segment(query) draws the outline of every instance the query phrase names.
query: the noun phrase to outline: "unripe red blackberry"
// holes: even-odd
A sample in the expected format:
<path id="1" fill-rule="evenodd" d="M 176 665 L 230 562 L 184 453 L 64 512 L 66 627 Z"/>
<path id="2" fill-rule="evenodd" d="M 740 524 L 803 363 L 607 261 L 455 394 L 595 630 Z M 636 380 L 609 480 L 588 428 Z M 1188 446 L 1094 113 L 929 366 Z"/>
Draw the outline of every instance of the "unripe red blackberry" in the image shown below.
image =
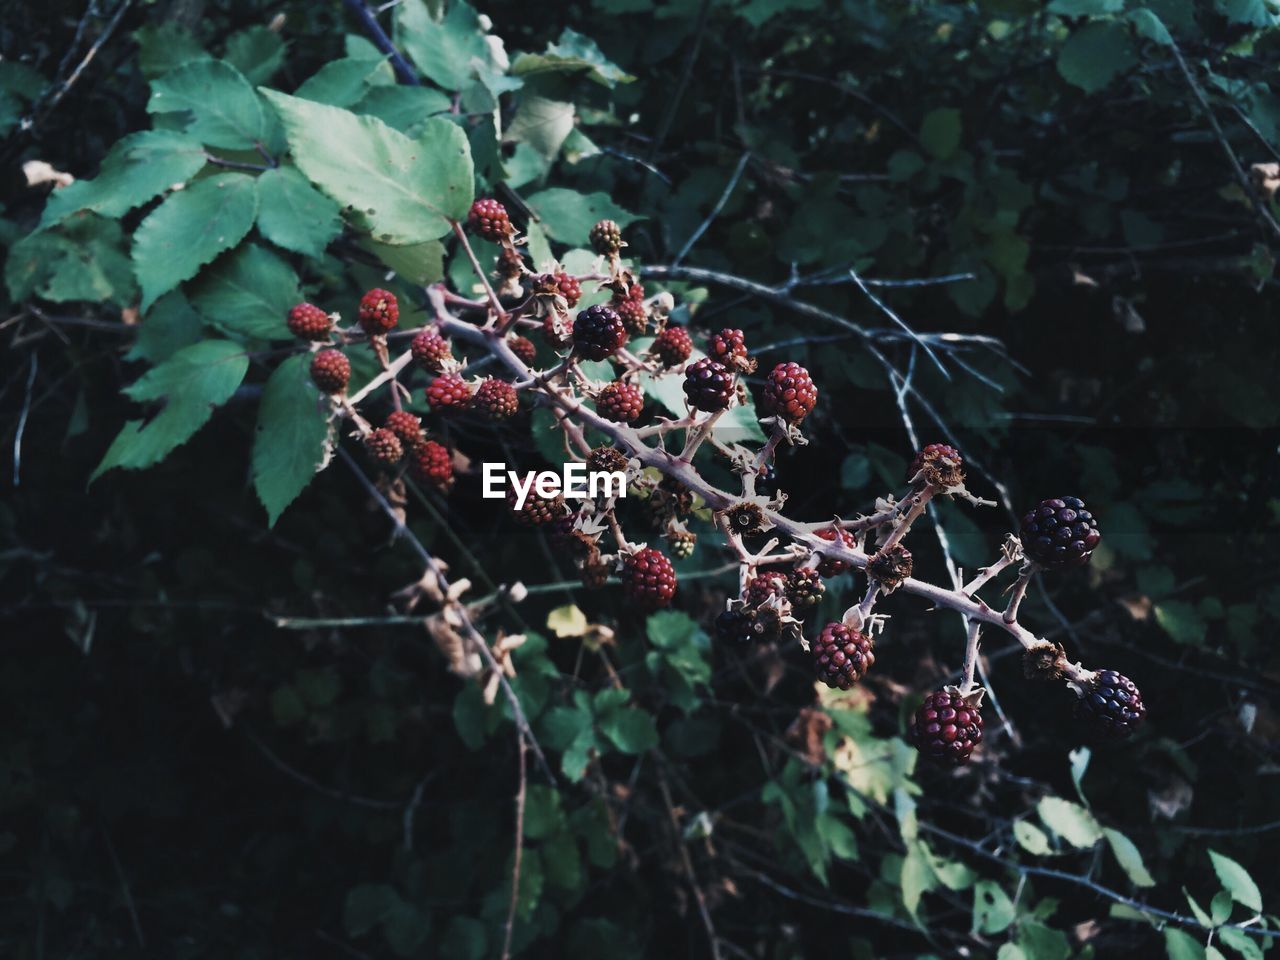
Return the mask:
<path id="1" fill-rule="evenodd" d="M 598 254 L 612 257 L 617 255 L 624 244 L 621 238 L 621 230 L 617 223 L 611 220 L 601 220 L 592 227 L 588 237 L 592 249 Z"/>
<path id="2" fill-rule="evenodd" d="M 692 351 L 692 342 L 685 327 L 678 326 L 667 326 L 656 337 L 650 350 L 663 366 L 670 367 L 677 366 L 689 359 Z"/>
<path id="3" fill-rule="evenodd" d="M 742 598 L 747 606 L 754 607 L 764 603 L 774 597 L 786 597 L 788 581 L 787 575 L 779 571 L 766 571 L 751 579 L 745 589 Z"/>
<path id="4" fill-rule="evenodd" d="M 633 336 L 642 335 L 646 330 L 648 318 L 647 311 L 642 302 L 623 297 L 615 297 L 611 302 L 611 305 L 621 318 L 629 334 Z"/>
<path id="5" fill-rule="evenodd" d="M 929 694 L 915 713 L 908 731 L 908 739 L 926 759 L 942 765 L 958 766 L 968 761 L 974 749 L 982 742 L 983 721 L 975 699 L 962 696 L 956 688 L 945 688 Z"/>
<path id="6" fill-rule="evenodd" d="M 755 630 L 755 618 L 753 614 L 742 608 L 726 609 L 718 615 L 714 623 L 714 631 L 718 640 L 737 645 L 744 645 L 759 638 Z"/>
<path id="7" fill-rule="evenodd" d="M 640 387 L 636 384 L 620 380 L 616 380 L 603 387 L 596 398 L 597 409 L 601 416 L 611 421 L 619 423 L 633 423 L 640 417 L 644 403 L 644 396 Z"/>
<path id="8" fill-rule="evenodd" d="M 789 575 L 786 590 L 786 596 L 796 611 L 804 611 L 817 606 L 820 602 L 825 591 L 825 587 L 819 574 L 814 570 L 795 570 Z"/>
<path id="9" fill-rule="evenodd" d="M 647 547 L 639 551 L 625 556 L 622 580 L 624 597 L 645 609 L 658 609 L 669 605 L 676 591 L 676 577 L 673 566 L 666 556 L 656 549 Z"/>
<path id="10" fill-rule="evenodd" d="M 328 340 L 334 324 L 332 318 L 317 306 L 305 302 L 296 305 L 289 310 L 287 317 L 287 327 L 294 336 L 309 341 L 322 342 Z"/>
<path id="11" fill-rule="evenodd" d="M 403 447 L 401 441 L 393 431 L 384 427 L 372 430 L 365 438 L 364 445 L 371 459 L 385 466 L 390 466 L 398 462 L 403 454 Z"/>
<path id="12" fill-rule="evenodd" d="M 432 409 L 448 413 L 467 409 L 472 403 L 472 392 L 470 387 L 460 374 L 441 374 L 426 389 L 426 397 Z"/>
<path id="13" fill-rule="evenodd" d="M 709 357 L 704 357 L 693 364 L 687 369 L 683 386 L 687 401 L 692 408 L 706 412 L 714 412 L 726 409 L 729 405 L 734 394 L 735 378 L 727 368 Z"/>
<path id="14" fill-rule="evenodd" d="M 683 530 L 675 530 L 668 533 L 666 538 L 672 556 L 681 560 L 687 559 L 693 555 L 697 541 L 697 535 L 691 531 Z"/>
<path id="15" fill-rule="evenodd" d="M 849 569 L 849 563 L 837 559 L 824 557 L 817 568 L 821 577 L 828 578 L 833 577 Z M 842 544 L 851 549 L 856 548 L 857 544 L 856 538 L 848 531 L 841 529 L 840 536 Z M 836 539 L 836 532 L 831 528 L 826 528 L 816 531 L 817 537 L 834 543 Z"/>
<path id="16" fill-rule="evenodd" d="M 963 469 L 963 457 L 957 449 L 947 444 L 935 443 L 926 446 L 915 455 L 909 468 L 907 477 L 908 481 L 917 481 L 945 487 L 958 485 L 963 483 L 965 476 Z"/>
<path id="17" fill-rule="evenodd" d="M 348 358 L 338 349 L 325 349 L 316 353 L 311 361 L 310 370 L 311 378 L 320 389 L 327 394 L 336 395 L 344 392 L 350 380 L 351 368 Z"/>
<path id="18" fill-rule="evenodd" d="M 593 449 L 586 458 L 586 465 L 589 472 L 614 472 L 625 473 L 630 459 L 623 451 L 611 446 L 600 446 Z"/>
<path id="19" fill-rule="evenodd" d="M 484 198 L 475 200 L 470 209 L 468 215 L 468 225 L 472 231 L 482 238 L 495 243 L 500 243 L 515 231 L 504 206 L 495 199 Z"/>
<path id="20" fill-rule="evenodd" d="M 1093 682 L 1087 686 L 1083 696 L 1075 704 L 1074 713 L 1076 720 L 1083 725 L 1087 734 L 1098 740 L 1117 740 L 1127 738 L 1140 726 L 1147 713 L 1139 689 L 1130 679 L 1113 670 L 1101 670 Z"/>
<path id="21" fill-rule="evenodd" d="M 427 327 L 415 335 L 410 345 L 411 354 L 415 362 L 425 369 L 434 372 L 440 372 L 447 363 L 454 361 L 449 343 L 435 327 Z"/>
<path id="22" fill-rule="evenodd" d="M 446 493 L 453 484 L 453 474 L 452 457 L 448 449 L 435 441 L 425 440 L 410 447 L 410 474 L 416 482 L 431 485 Z"/>
<path id="23" fill-rule="evenodd" d="M 709 338 L 707 354 L 714 359 L 723 364 L 732 368 L 736 365 L 736 361 L 748 359 L 748 353 L 745 343 L 745 339 L 742 329 L 725 328 Z"/>
<path id="24" fill-rule="evenodd" d="M 360 300 L 358 312 L 358 320 L 361 327 L 367 335 L 373 336 L 387 333 L 397 325 L 399 316 L 398 301 L 393 293 L 376 287 L 366 292 Z"/>
<path id="25" fill-rule="evenodd" d="M 422 440 L 422 430 L 421 423 L 418 417 L 408 411 L 399 410 L 391 412 L 387 417 L 384 424 L 386 429 L 391 431 L 401 442 L 406 449 L 410 449 Z"/>
<path id="26" fill-rule="evenodd" d="M 626 294 L 628 298 L 634 301 L 640 302 L 645 299 L 645 287 L 637 280 L 633 280 L 627 288 Z"/>
<path id="27" fill-rule="evenodd" d="M 535 344 L 527 337 L 516 335 L 507 339 L 507 345 L 512 351 L 527 367 L 535 364 L 537 351 Z"/>
<path id="28" fill-rule="evenodd" d="M 849 689 L 864 676 L 874 663 L 873 640 L 869 635 L 851 629 L 840 623 L 828 623 L 811 646 L 818 679 L 830 687 L 845 690 Z"/>
<path id="29" fill-rule="evenodd" d="M 616 311 L 605 305 L 596 305 L 579 312 L 574 322 L 572 335 L 575 347 L 581 354 L 593 361 L 603 360 L 627 342 L 628 334 L 625 326 Z"/>
<path id="30" fill-rule="evenodd" d="M 561 271 L 553 274 L 553 278 L 560 294 L 565 300 L 569 308 L 576 307 L 581 298 L 582 292 L 580 281 L 576 277 Z"/>
<path id="31" fill-rule="evenodd" d="M 765 411 L 793 424 L 799 423 L 813 410 L 817 399 L 817 391 L 807 370 L 794 362 L 783 362 L 774 367 L 767 378 L 762 397 L 762 405 Z"/>
<path id="32" fill-rule="evenodd" d="M 1102 538 L 1096 520 L 1086 508 L 1083 501 L 1074 497 L 1045 499 L 1022 517 L 1020 538 L 1026 555 L 1041 566 L 1050 569 L 1081 565 L 1087 562 Z"/>
<path id="33" fill-rule="evenodd" d="M 551 498 L 543 498 L 531 486 L 522 507 L 517 505 L 518 497 L 513 487 L 509 486 L 507 490 L 507 503 L 516 522 L 522 526 L 540 526 L 553 523 L 568 512 L 564 497 L 558 494 Z"/>
<path id="34" fill-rule="evenodd" d="M 473 399 L 474 405 L 483 411 L 492 419 L 498 421 L 510 419 L 519 411 L 519 398 L 514 388 L 510 383 L 494 377 L 484 379 L 477 389 Z"/>

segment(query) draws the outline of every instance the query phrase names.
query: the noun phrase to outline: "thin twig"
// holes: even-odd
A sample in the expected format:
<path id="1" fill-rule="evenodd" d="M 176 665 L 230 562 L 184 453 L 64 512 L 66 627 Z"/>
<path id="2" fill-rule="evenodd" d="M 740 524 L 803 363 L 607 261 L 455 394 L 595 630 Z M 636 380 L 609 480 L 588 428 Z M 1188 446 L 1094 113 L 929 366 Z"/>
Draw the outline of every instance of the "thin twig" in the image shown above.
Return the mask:
<path id="1" fill-rule="evenodd" d="M 363 0 L 343 0 L 344 4 L 355 14 L 377 48 L 387 55 L 399 82 L 412 86 L 420 85 L 420 80 L 416 72 L 400 53 Z"/>
<path id="2" fill-rule="evenodd" d="M 689 237 L 672 261 L 673 265 L 678 265 L 711 225 L 722 210 L 736 187 L 751 157 L 750 151 L 745 151 L 741 156 L 739 162 L 716 203 L 708 215 Z"/>
<path id="3" fill-rule="evenodd" d="M 13 449 L 13 485 L 16 489 L 20 484 L 21 452 L 23 436 L 31 405 L 33 387 L 38 365 L 38 355 L 37 350 L 33 348 L 30 355 L 30 366 L 26 382 L 25 396 L 15 433 Z"/>
<path id="4" fill-rule="evenodd" d="M 509 960 L 518 900 L 521 870 L 527 781 L 526 758 L 526 744 L 523 736 L 517 736 L 519 783 L 515 801 L 516 810 L 514 848 L 510 898 L 501 960 Z"/>

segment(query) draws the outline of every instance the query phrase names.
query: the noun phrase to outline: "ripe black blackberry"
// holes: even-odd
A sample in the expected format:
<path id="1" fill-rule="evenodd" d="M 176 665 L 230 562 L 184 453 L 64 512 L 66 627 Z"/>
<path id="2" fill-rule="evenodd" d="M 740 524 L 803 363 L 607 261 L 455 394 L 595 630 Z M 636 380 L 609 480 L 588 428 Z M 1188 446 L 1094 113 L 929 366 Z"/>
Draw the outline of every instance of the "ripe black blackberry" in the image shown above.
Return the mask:
<path id="1" fill-rule="evenodd" d="M 825 585 L 816 570 L 795 570 L 789 575 L 786 588 L 786 596 L 796 611 L 805 611 L 817 606 L 820 602 L 825 591 Z"/>
<path id="2" fill-rule="evenodd" d="M 409 411 L 400 410 L 391 412 L 387 417 L 384 426 L 398 438 L 406 449 L 410 449 L 422 440 L 422 429 L 420 419 Z"/>
<path id="3" fill-rule="evenodd" d="M 963 458 L 957 449 L 947 444 L 935 443 L 926 446 L 915 455 L 907 472 L 907 480 L 921 482 L 945 487 L 961 485 L 964 481 Z"/>
<path id="4" fill-rule="evenodd" d="M 351 368 L 348 358 L 338 349 L 325 349 L 316 353 L 311 361 L 310 370 L 311 379 L 324 392 L 331 395 L 343 394 L 350 380 Z"/>
<path id="5" fill-rule="evenodd" d="M 1133 681 L 1114 670 L 1100 670 L 1094 682 L 1087 686 L 1083 696 L 1075 703 L 1074 712 L 1075 719 L 1084 726 L 1086 733 L 1095 739 L 1106 740 L 1124 739 L 1131 735 L 1143 721 L 1147 712 L 1140 692 Z"/>
<path id="6" fill-rule="evenodd" d="M 551 498 L 543 498 L 531 487 L 522 507 L 517 505 L 517 496 L 515 490 L 509 486 L 507 492 L 507 503 L 516 522 L 523 526 L 539 526 L 552 523 L 568 512 L 564 497 L 558 494 Z"/>
<path id="7" fill-rule="evenodd" d="M 639 336 L 645 332 L 648 320 L 648 313 L 641 301 L 633 300 L 624 296 L 620 298 L 615 295 L 610 304 L 622 319 L 624 325 L 631 336 Z"/>
<path id="8" fill-rule="evenodd" d="M 453 358 L 449 342 L 433 327 L 428 327 L 417 334 L 410 343 L 410 350 L 414 361 L 427 370 L 439 373 Z"/>
<path id="9" fill-rule="evenodd" d="M 780 571 L 766 571 L 751 579 L 744 590 L 742 599 L 747 606 L 755 607 L 764 603 L 774 597 L 787 597 L 788 578 L 786 574 Z"/>
<path id="10" fill-rule="evenodd" d="M 753 614 L 742 608 L 735 608 L 723 611 L 716 618 L 713 628 L 717 639 L 723 642 L 739 645 L 744 645 L 758 639 L 755 629 L 755 618 Z"/>
<path id="11" fill-rule="evenodd" d="M 576 349 L 590 360 L 599 361 L 604 359 L 626 343 L 628 338 L 627 330 L 619 314 L 611 307 L 601 304 L 586 308 L 578 314 L 573 325 L 572 338 Z"/>
<path id="12" fill-rule="evenodd" d="M 464 410 L 470 406 L 473 398 L 471 388 L 460 374 L 451 373 L 438 376 L 426 389 L 426 397 L 432 409 L 448 413 Z"/>
<path id="13" fill-rule="evenodd" d="M 949 687 L 929 694 L 915 713 L 908 731 L 908 739 L 926 759 L 942 765 L 958 766 L 968 761 L 973 751 L 982 742 L 983 724 L 976 697 L 963 697 L 958 689 Z"/>
<path id="14" fill-rule="evenodd" d="M 609 446 L 600 446 L 593 449 L 586 458 L 586 465 L 589 472 L 618 472 L 625 473 L 629 460 L 628 456 L 622 451 L 615 447 Z"/>
<path id="15" fill-rule="evenodd" d="M 1023 516 L 1021 526 L 1021 540 L 1025 554 L 1041 566 L 1050 569 L 1081 565 L 1087 562 L 1101 539 L 1096 520 L 1086 508 L 1083 501 L 1074 497 L 1045 499 Z"/>
<path id="16" fill-rule="evenodd" d="M 384 335 L 397 325 L 399 316 L 398 302 L 394 294 L 384 289 L 376 288 L 368 291 L 361 298 L 358 310 L 358 321 L 361 327 L 368 336 Z"/>
<path id="17" fill-rule="evenodd" d="M 385 466 L 391 466 L 398 462 L 403 454 L 403 446 L 397 435 L 390 429 L 383 427 L 372 430 L 365 438 L 364 442 L 365 448 L 371 458 L 376 462 Z"/>
<path id="18" fill-rule="evenodd" d="M 675 367 L 689 359 L 692 351 L 692 343 L 686 328 L 679 326 L 668 326 L 657 335 L 651 347 L 652 354 L 664 367 Z"/>
<path id="19" fill-rule="evenodd" d="M 689 407 L 706 412 L 715 412 L 727 409 L 734 394 L 735 379 L 732 373 L 723 365 L 708 357 L 704 357 L 693 364 L 687 369 L 683 387 Z"/>
<path id="20" fill-rule="evenodd" d="M 296 305 L 289 310 L 287 317 L 287 327 L 293 335 L 305 340 L 320 342 L 328 340 L 334 324 L 333 319 L 317 306 L 305 302 Z"/>
<path id="21" fill-rule="evenodd" d="M 840 623 L 828 623 L 811 647 L 818 679 L 830 687 L 845 690 L 849 689 L 864 676 L 874 663 L 873 640 L 869 635 L 851 629 Z"/>
<path id="22" fill-rule="evenodd" d="M 598 222 L 590 229 L 589 240 L 592 249 L 598 254 L 611 257 L 615 257 L 624 245 L 621 236 L 621 229 L 615 221 L 605 219 Z"/>
<path id="23" fill-rule="evenodd" d="M 849 569 L 849 563 L 837 559 L 824 557 L 817 568 L 821 577 L 828 578 L 833 577 Z M 840 536 L 842 544 L 851 549 L 855 549 L 857 545 L 856 539 L 848 530 L 840 529 Z M 825 528 L 815 533 L 819 538 L 835 543 L 837 534 L 835 530 L 831 528 Z"/>
<path id="24" fill-rule="evenodd" d="M 774 367 L 767 378 L 762 397 L 762 405 L 765 412 L 778 416 L 789 423 L 796 424 L 803 420 L 814 408 L 817 398 L 817 391 L 807 370 L 795 362 L 783 362 Z"/>
<path id="25" fill-rule="evenodd" d="M 675 593 L 677 582 L 673 566 L 664 554 L 653 548 L 647 547 L 625 556 L 622 579 L 624 597 L 646 610 L 658 609 L 669 605 Z"/>
<path id="26" fill-rule="evenodd" d="M 535 363 L 537 350 L 534 342 L 524 336 L 516 335 L 508 338 L 507 345 L 517 357 L 527 366 L 531 366 Z"/>
<path id="27" fill-rule="evenodd" d="M 620 380 L 616 380 L 603 387 L 596 398 L 597 410 L 604 418 L 617 423 L 633 423 L 640 417 L 644 404 L 644 396 L 640 387 L 636 384 Z"/>
<path id="28" fill-rule="evenodd" d="M 502 204 L 492 198 L 485 198 L 474 201 L 468 213 L 468 225 L 473 232 L 485 239 L 495 243 L 501 243 L 514 232 L 508 213 Z"/>
<path id="29" fill-rule="evenodd" d="M 493 420 L 500 421 L 511 419 L 519 410 L 519 399 L 515 389 L 509 382 L 493 377 L 484 379 L 477 389 L 473 399 L 474 405 L 483 411 Z"/>
<path id="30" fill-rule="evenodd" d="M 901 544 L 896 544 L 888 548 L 878 551 L 868 563 L 867 572 L 870 577 L 878 581 L 886 593 L 892 592 L 906 579 L 911 577 L 913 569 L 913 559 L 909 550 Z"/>
<path id="31" fill-rule="evenodd" d="M 432 485 L 442 492 L 448 492 L 453 483 L 452 457 L 448 449 L 435 441 L 426 440 L 411 446 L 409 453 L 410 474 L 416 482 Z"/>

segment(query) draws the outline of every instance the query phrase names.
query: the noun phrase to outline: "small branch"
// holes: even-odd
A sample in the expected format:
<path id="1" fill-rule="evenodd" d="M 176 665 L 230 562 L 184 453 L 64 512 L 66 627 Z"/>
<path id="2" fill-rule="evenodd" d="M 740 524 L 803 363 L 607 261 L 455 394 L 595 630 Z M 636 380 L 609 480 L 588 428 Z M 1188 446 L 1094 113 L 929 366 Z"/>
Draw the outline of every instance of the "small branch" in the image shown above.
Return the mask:
<path id="1" fill-rule="evenodd" d="M 345 6 L 353 12 L 376 47 L 387 55 L 399 82 L 408 85 L 415 86 L 420 85 L 420 80 L 414 69 L 399 52 L 379 23 L 373 13 L 362 0 L 343 0 Z"/>
<path id="2" fill-rule="evenodd" d="M 515 800 L 516 812 L 513 862 L 511 884 L 511 889 L 502 954 L 502 960 L 509 960 L 518 901 L 524 828 L 525 807 L 527 784 L 526 755 L 526 744 L 523 736 L 518 736 L 518 760 L 519 784 Z"/>
<path id="3" fill-rule="evenodd" d="M 1008 605 L 1002 615 L 1003 621 L 1007 624 L 1016 623 L 1020 605 L 1024 597 L 1035 569 L 1029 564 L 1020 574 L 1012 589 L 1012 594 Z"/>
<path id="4" fill-rule="evenodd" d="M 967 637 L 963 666 L 963 677 L 960 687 L 962 695 L 966 695 L 972 691 L 974 687 L 973 679 L 978 656 L 980 636 L 982 625 L 976 621 L 969 621 Z"/>
<path id="5" fill-rule="evenodd" d="M 507 314 L 489 282 L 488 278 L 468 240 L 465 229 L 459 221 L 452 221 L 452 228 L 468 258 L 476 274 L 482 285 L 490 305 L 499 319 Z"/>
<path id="6" fill-rule="evenodd" d="M 722 210 L 736 187 L 751 157 L 750 150 L 742 154 L 736 167 L 715 205 L 704 221 L 694 230 L 672 261 L 673 265 L 678 265 L 711 225 Z"/>

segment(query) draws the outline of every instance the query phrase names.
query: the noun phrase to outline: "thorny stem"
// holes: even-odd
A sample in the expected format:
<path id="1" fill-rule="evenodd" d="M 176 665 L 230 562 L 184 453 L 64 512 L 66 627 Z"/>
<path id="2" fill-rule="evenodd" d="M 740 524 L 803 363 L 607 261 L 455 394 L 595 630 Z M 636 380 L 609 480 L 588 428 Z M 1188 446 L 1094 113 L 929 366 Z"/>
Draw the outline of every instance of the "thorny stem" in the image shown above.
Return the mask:
<path id="1" fill-rule="evenodd" d="M 912 505 L 895 527 L 886 541 L 880 546 L 880 550 L 887 550 L 898 543 L 906 534 L 915 520 L 919 518 L 925 511 L 937 488 L 930 484 L 914 496 Z"/>
<path id="2" fill-rule="evenodd" d="M 515 802 L 516 809 L 515 820 L 515 830 L 511 888 L 502 954 L 502 960 L 509 960 L 520 885 L 527 782 L 526 757 L 526 743 L 523 736 L 518 736 L 518 764 L 519 782 Z"/>
<path id="3" fill-rule="evenodd" d="M 1002 621 L 1009 625 L 1016 622 L 1019 608 L 1034 572 L 1034 566 L 1028 563 L 1022 570 L 1012 589 L 1012 593 L 1009 603 L 1002 615 Z"/>
<path id="4" fill-rule="evenodd" d="M 963 666 L 963 677 L 960 689 L 962 695 L 966 695 L 974 689 L 974 674 L 978 656 L 979 642 L 982 624 L 975 620 L 970 620 L 968 626 L 967 638 Z"/>
<path id="5" fill-rule="evenodd" d="M 968 595 L 974 594 L 986 584 L 996 577 L 1015 561 L 1016 557 L 1005 555 L 1001 559 L 986 567 L 980 568 L 978 575 L 962 587 L 962 592 Z"/>
<path id="6" fill-rule="evenodd" d="M 484 289 L 487 298 L 498 319 L 504 318 L 506 312 L 491 285 L 469 242 L 463 225 L 458 221 L 452 221 L 452 228 L 459 241 Z"/>

